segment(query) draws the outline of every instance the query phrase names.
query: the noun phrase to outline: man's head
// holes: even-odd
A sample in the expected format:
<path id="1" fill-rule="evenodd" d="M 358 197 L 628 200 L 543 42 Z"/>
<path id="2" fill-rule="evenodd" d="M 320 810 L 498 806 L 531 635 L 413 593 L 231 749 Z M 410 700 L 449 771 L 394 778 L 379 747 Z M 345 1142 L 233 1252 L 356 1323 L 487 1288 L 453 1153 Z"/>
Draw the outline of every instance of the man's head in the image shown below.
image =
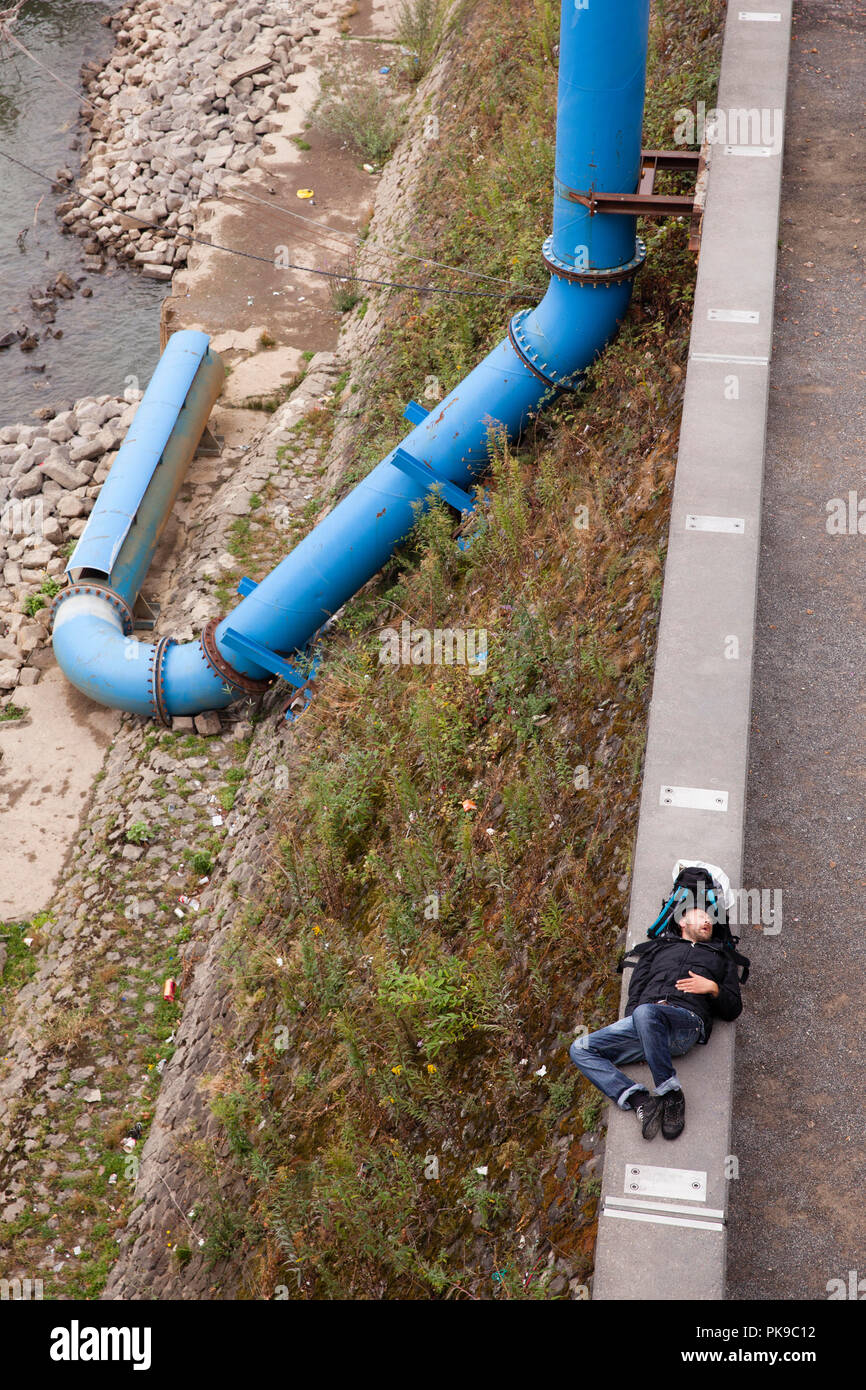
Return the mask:
<path id="1" fill-rule="evenodd" d="M 713 929 L 713 921 L 707 912 L 699 908 L 692 908 L 685 913 L 681 919 L 680 926 L 682 938 L 693 942 L 706 941 L 711 940 Z"/>

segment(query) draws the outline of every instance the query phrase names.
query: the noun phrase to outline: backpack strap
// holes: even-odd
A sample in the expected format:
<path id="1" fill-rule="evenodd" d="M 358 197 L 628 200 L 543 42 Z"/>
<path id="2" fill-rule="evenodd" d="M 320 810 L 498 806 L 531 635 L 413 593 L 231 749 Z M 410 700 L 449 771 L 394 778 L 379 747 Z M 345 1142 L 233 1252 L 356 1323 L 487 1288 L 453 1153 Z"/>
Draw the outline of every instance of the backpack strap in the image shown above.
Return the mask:
<path id="1" fill-rule="evenodd" d="M 647 930 L 647 936 L 655 938 L 661 935 L 667 923 L 671 918 L 677 905 L 683 898 L 688 896 L 689 889 L 682 885 L 678 885 L 663 906 L 661 911 L 653 923 Z"/>
<path id="2" fill-rule="evenodd" d="M 660 942 L 656 939 L 650 940 L 643 940 L 637 943 L 626 952 L 617 967 L 617 973 L 622 974 L 624 970 L 627 966 L 633 966 L 637 964 L 637 958 L 649 950 L 656 947 Z"/>

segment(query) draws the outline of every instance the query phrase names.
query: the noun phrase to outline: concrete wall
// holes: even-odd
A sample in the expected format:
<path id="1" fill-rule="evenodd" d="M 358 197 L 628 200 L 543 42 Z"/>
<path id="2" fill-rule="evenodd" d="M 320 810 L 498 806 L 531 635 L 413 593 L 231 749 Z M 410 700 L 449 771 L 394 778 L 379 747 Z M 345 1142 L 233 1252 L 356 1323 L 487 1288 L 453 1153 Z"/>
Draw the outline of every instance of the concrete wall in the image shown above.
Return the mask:
<path id="1" fill-rule="evenodd" d="M 726 125 L 712 152 L 669 541 L 630 905 L 628 945 L 643 939 L 671 885 L 671 868 L 678 858 L 702 859 L 723 866 L 736 888 L 741 880 L 762 486 L 782 164 L 782 141 L 792 0 L 730 0 L 726 24 L 718 108 Z M 635 1115 L 610 1108 L 593 1296 L 597 1299 L 721 1299 L 724 1295 L 729 1146 L 735 1025 L 716 1023 L 710 1045 L 697 1048 L 677 1065 L 687 1099 L 686 1129 L 676 1142 L 643 1140 Z M 758 120 L 730 116 L 730 112 L 757 110 Z M 652 1085 L 646 1067 L 627 1069 Z M 749 926 L 739 928 L 747 954 Z"/>

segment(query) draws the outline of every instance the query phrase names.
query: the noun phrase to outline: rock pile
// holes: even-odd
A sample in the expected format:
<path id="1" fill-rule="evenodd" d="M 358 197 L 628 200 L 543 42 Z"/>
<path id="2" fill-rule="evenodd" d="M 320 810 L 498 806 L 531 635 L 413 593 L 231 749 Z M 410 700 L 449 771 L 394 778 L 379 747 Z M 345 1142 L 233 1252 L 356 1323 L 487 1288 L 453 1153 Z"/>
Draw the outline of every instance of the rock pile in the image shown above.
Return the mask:
<path id="1" fill-rule="evenodd" d="M 45 408 L 38 423 L 0 428 L 0 697 L 20 685 L 33 685 L 39 680 L 38 652 L 47 639 L 50 599 L 62 577 L 71 547 L 84 530 L 86 521 L 132 419 L 141 392 L 129 390 L 129 399 L 104 396 L 88 398 L 55 410 Z"/>
<path id="2" fill-rule="evenodd" d="M 62 329 L 51 329 L 56 317 L 56 304 L 58 299 L 70 299 L 77 293 L 84 277 L 80 277 L 78 283 L 61 270 L 48 285 L 32 287 L 29 292 L 30 305 L 37 315 L 45 336 L 59 338 L 63 336 Z M 23 352 L 32 351 L 38 344 L 40 336 L 27 322 L 23 320 L 12 329 L 0 335 L 0 350 L 9 348 L 17 344 Z M 86 285 L 81 287 L 81 294 L 85 297 L 92 296 L 92 289 Z"/>
<path id="3" fill-rule="evenodd" d="M 110 20 L 118 44 L 106 67 L 90 77 L 86 114 L 93 134 L 77 191 L 58 208 L 65 226 L 85 238 L 85 266 L 99 270 L 109 254 L 132 262 L 153 279 L 170 280 L 173 268 L 185 262 L 189 243 L 177 234 L 192 232 L 199 200 L 215 195 L 226 176 L 243 173 L 256 162 L 262 137 L 277 127 L 272 117 L 288 90 L 291 75 L 304 69 L 320 18 L 329 14 L 328 7 L 303 0 L 250 0 L 241 6 L 222 0 L 205 0 L 193 7 L 156 0 L 142 0 L 122 7 Z M 158 224 L 162 231 L 150 231 L 142 222 Z"/>

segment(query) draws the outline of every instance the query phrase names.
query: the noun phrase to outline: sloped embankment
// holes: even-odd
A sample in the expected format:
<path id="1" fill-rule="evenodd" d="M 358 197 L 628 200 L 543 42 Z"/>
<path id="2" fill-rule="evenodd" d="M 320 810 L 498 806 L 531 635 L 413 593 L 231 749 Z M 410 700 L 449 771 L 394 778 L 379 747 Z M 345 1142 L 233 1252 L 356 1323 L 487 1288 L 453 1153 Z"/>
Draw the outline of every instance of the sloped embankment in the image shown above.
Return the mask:
<path id="1" fill-rule="evenodd" d="M 551 408 L 518 450 L 498 448 L 485 501 L 459 550 L 450 513 L 434 509 L 403 554 L 342 612 L 326 645 L 316 701 L 297 725 L 257 728 L 241 791 L 248 821 L 215 907 L 216 930 L 188 1000 L 138 1180 L 139 1205 L 106 1292 L 109 1297 L 586 1297 L 595 1231 L 601 1108 L 570 1067 L 565 1050 L 579 1026 L 597 1027 L 614 1016 L 625 911 L 694 276 L 683 224 L 644 228 L 650 251 L 628 320 L 581 395 Z M 466 6 L 416 104 L 414 238 L 407 249 L 541 291 L 538 251 L 549 216 L 555 77 L 553 6 Z M 348 485 L 402 435 L 402 406 L 427 383 L 431 397 L 450 389 L 501 334 L 508 307 L 500 301 L 405 295 L 385 303 L 378 343 L 362 366 L 353 360 L 356 418 L 339 427 L 330 461 Z M 675 108 L 714 92 L 721 4 L 684 0 L 654 17 L 645 143 L 670 144 Z M 478 635 L 483 664 L 427 664 L 422 633 L 440 628 Z M 407 622 L 417 638 L 417 663 L 382 664 L 383 632 Z M 253 578 L 266 571 L 265 538 L 247 554 Z M 262 518 L 275 518 L 274 498 L 264 488 Z"/>

